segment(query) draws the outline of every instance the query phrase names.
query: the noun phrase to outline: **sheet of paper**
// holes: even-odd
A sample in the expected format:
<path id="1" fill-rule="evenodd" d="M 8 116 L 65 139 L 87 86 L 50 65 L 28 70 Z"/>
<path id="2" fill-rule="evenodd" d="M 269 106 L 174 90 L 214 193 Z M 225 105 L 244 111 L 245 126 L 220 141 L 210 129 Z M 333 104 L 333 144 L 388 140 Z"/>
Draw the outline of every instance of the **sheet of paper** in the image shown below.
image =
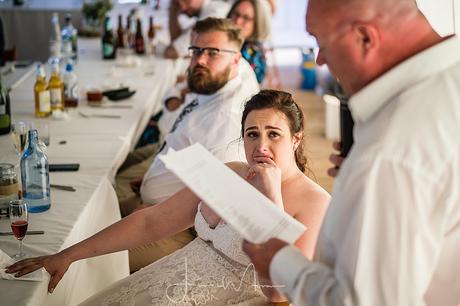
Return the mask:
<path id="1" fill-rule="evenodd" d="M 227 223 L 235 229 L 247 240 L 253 243 L 262 243 L 271 238 L 278 238 L 292 244 L 307 230 L 305 226 L 280 209 L 260 192 L 215 157 L 201 145 L 197 143 L 180 151 L 169 150 L 167 154 L 160 156 L 166 167 L 174 173 Z"/>

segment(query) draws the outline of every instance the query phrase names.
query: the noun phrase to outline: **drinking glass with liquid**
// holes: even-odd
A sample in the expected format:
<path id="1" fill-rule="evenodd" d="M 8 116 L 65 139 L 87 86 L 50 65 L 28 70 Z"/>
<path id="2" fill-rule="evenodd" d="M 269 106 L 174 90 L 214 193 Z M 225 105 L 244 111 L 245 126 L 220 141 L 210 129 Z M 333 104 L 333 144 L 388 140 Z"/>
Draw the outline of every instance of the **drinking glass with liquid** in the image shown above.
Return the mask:
<path id="1" fill-rule="evenodd" d="M 10 210 L 9 215 L 11 228 L 14 235 L 19 242 L 19 252 L 11 257 L 15 259 L 19 259 L 23 258 L 26 254 L 22 250 L 22 241 L 27 233 L 28 221 L 28 214 L 27 205 L 25 201 L 21 200 L 14 200 L 10 202 L 9 209 Z"/>
<path id="2" fill-rule="evenodd" d="M 15 146 L 16 151 L 19 155 L 20 156 L 23 152 L 27 143 L 27 136 L 28 128 L 26 123 L 19 121 L 21 122 L 17 122 L 12 125 L 12 131 L 11 135 L 13 142 L 14 148 Z"/>

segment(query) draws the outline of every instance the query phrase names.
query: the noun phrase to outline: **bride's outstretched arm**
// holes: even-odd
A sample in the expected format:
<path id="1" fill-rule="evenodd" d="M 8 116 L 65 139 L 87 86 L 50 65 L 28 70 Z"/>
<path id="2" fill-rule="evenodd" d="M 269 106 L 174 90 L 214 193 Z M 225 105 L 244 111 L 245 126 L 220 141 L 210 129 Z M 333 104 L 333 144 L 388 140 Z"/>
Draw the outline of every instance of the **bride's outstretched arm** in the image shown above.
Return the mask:
<path id="1" fill-rule="evenodd" d="M 72 262 L 82 259 L 102 255 L 132 248 L 167 237 L 175 233 L 188 228 L 192 226 L 199 201 L 199 198 L 187 188 L 185 188 L 164 202 L 136 212 L 97 233 L 91 237 L 76 244 L 56 254 L 48 256 L 44 256 L 22 260 L 7 268 L 6 272 L 13 273 L 18 277 L 29 273 L 43 267 L 50 273 L 51 277 L 48 287 L 48 291 L 52 292 Z"/>

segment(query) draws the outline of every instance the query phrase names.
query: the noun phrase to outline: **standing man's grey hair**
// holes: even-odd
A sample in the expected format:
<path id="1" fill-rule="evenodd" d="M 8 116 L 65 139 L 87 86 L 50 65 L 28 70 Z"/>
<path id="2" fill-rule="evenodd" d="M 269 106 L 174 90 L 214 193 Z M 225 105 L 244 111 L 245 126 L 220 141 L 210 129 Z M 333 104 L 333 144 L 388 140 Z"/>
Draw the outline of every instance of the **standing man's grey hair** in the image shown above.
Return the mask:
<path id="1" fill-rule="evenodd" d="M 327 64 L 333 74 L 341 83 L 345 91 L 349 94 L 353 94 L 390 69 L 411 56 L 437 43 L 440 39 L 418 7 L 414 0 L 310 0 L 306 18 L 308 31 L 316 37 L 320 48 L 317 60 L 318 64 Z"/>

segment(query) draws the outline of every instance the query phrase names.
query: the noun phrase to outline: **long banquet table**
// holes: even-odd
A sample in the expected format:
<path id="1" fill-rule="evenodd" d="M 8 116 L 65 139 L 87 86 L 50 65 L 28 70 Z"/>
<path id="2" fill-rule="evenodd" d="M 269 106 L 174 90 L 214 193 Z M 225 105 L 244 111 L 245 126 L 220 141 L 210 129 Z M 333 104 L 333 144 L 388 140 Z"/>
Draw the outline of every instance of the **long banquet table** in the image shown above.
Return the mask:
<path id="1" fill-rule="evenodd" d="M 50 146 L 46 149 L 50 163 L 80 163 L 80 170 L 76 172 L 50 172 L 50 181 L 55 184 L 70 185 L 76 188 L 76 193 L 51 189 L 51 209 L 43 213 L 29 214 L 29 230 L 45 230 L 45 235 L 29 235 L 24 238 L 24 250 L 30 256 L 34 256 L 55 253 L 89 236 L 120 219 L 117 197 L 111 184 L 118 169 L 129 152 L 134 147 L 151 115 L 160 108 L 160 99 L 167 89 L 173 85 L 177 75 L 183 68 L 182 60 L 171 61 L 150 56 L 141 58 L 142 63 L 138 68 L 119 68 L 114 61 L 100 61 L 100 40 L 80 40 L 80 58 L 76 67 L 80 88 L 85 89 L 123 84 L 129 86 L 138 92 L 132 97 L 115 105 L 125 105 L 131 108 L 94 108 L 87 105 L 85 99 L 81 99 L 78 109 L 68 111 L 69 120 L 43 119 L 34 118 L 33 86 L 34 77 L 30 76 L 11 92 L 11 98 L 13 121 L 34 122 L 38 125 L 45 123 L 49 124 L 50 138 Z M 51 296 L 46 293 L 47 281 L 36 282 L 0 280 L 0 305 L 75 305 L 111 283 L 129 274 L 127 252 L 116 253 L 77 262 L 72 265 Z M 19 163 L 10 136 L 0 136 L 0 162 Z M 17 251 L 17 242 L 13 236 L 0 236 L 0 248 L 10 256 Z M 122 116 L 120 119 L 94 118 L 83 118 L 78 112 L 89 114 L 106 114 Z M 9 220 L 0 217 L 0 231 L 10 231 Z M 112 105 L 110 101 L 103 106 Z"/>

